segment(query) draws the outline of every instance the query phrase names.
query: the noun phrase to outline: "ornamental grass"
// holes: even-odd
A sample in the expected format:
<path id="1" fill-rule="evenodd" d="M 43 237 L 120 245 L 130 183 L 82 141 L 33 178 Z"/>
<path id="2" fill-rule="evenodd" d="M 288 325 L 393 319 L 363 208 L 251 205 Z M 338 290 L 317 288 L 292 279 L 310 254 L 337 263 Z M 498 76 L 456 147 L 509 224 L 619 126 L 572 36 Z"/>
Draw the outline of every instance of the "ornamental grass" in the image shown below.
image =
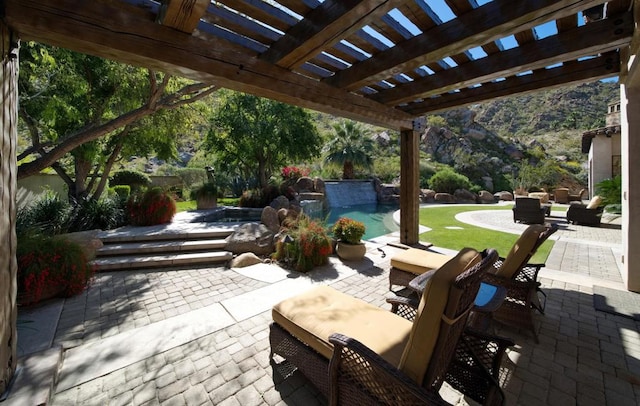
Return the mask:
<path id="1" fill-rule="evenodd" d="M 313 220 L 302 213 L 295 221 L 290 222 L 284 234 L 291 238 L 290 242 L 285 238 L 280 239 L 276 244 L 276 249 L 273 258 L 284 263 L 299 272 L 307 272 L 314 267 L 327 263 L 328 256 L 332 253 L 332 245 L 325 228 L 319 221 Z"/>

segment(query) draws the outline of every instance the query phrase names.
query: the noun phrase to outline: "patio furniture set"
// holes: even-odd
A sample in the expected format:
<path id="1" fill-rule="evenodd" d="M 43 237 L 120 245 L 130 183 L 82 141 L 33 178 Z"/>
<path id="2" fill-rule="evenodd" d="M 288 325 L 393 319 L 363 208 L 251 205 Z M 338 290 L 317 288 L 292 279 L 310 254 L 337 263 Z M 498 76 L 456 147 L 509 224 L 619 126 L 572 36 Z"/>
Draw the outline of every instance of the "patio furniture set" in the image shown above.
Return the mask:
<path id="1" fill-rule="evenodd" d="M 444 381 L 472 399 L 483 404 L 504 404 L 505 398 L 500 385 L 502 359 L 507 348 L 515 344 L 511 339 L 492 335 L 489 330 L 494 320 L 512 326 L 530 329 L 537 343 L 537 336 L 533 322 L 533 312 L 544 314 L 546 297 L 540 289 L 537 274 L 543 264 L 528 264 L 530 258 L 544 241 L 557 230 L 557 225 L 530 225 L 518 239 L 506 257 L 499 257 L 495 249 L 480 251 L 466 247 L 453 256 L 411 248 L 392 257 L 389 281 L 391 286 L 400 286 L 400 290 L 391 290 L 387 301 L 393 308 L 388 311 L 324 285 L 280 302 L 272 310 L 273 322 L 270 327 L 271 360 L 275 368 L 291 371 L 297 368 L 324 394 L 332 405 L 342 404 L 377 405 L 447 404 L 437 393 Z"/>
<path id="2" fill-rule="evenodd" d="M 570 194 L 567 188 L 554 189 L 553 201 L 557 203 L 568 203 L 569 207 L 567 211 L 567 221 L 570 223 L 591 226 L 600 226 L 604 208 L 602 204 L 602 199 L 596 195 L 586 205 L 581 201 L 587 189 L 582 189 L 579 194 L 575 195 Z M 513 209 L 513 214 L 514 222 L 518 222 L 526 224 L 545 224 L 545 217 L 550 217 L 552 204 L 548 202 L 548 198 L 540 193 L 531 193 L 527 197 L 516 197 Z"/>

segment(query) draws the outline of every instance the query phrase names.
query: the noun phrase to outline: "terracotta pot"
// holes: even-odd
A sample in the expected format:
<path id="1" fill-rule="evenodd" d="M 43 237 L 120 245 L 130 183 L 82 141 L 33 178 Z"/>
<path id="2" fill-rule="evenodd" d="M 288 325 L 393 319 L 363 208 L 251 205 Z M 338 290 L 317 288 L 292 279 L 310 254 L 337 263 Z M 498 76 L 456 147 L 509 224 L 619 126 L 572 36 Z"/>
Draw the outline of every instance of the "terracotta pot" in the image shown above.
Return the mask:
<path id="1" fill-rule="evenodd" d="M 347 261 L 352 261 L 361 260 L 364 256 L 366 252 L 366 247 L 364 243 L 354 244 L 349 244 L 339 241 L 338 242 L 336 248 L 336 253 L 342 260 Z"/>
<path id="2" fill-rule="evenodd" d="M 209 196 L 205 196 L 207 197 L 202 197 L 197 199 L 196 201 L 197 205 L 197 210 L 210 209 L 216 208 L 217 206 L 217 197 Z"/>

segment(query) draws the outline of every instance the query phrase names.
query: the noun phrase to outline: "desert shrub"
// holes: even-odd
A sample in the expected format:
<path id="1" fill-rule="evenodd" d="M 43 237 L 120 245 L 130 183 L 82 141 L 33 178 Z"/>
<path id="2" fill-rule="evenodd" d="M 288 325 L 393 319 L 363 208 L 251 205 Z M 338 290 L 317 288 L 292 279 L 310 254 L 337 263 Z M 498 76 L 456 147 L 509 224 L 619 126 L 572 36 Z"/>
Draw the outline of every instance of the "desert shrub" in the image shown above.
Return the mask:
<path id="1" fill-rule="evenodd" d="M 437 192 L 453 194 L 458 189 L 470 189 L 472 185 L 468 178 L 465 176 L 457 173 L 450 169 L 446 168 L 438 171 L 429 179 L 429 187 Z"/>
<path id="2" fill-rule="evenodd" d="M 150 177 L 142 172 L 130 170 L 122 170 L 114 173 L 110 181 L 110 185 L 114 186 L 117 185 L 128 185 L 131 187 L 131 191 L 134 192 L 139 190 L 144 187 L 148 187 L 151 183 Z"/>
<path id="3" fill-rule="evenodd" d="M 160 188 L 153 188 L 141 194 L 135 194 L 131 196 L 127 204 L 127 212 L 130 224 L 138 226 L 146 226 L 169 223 L 177 211 L 175 200 L 167 193 Z"/>
<path id="4" fill-rule="evenodd" d="M 71 212 L 71 208 L 69 204 L 61 199 L 58 195 L 52 192 L 47 192 L 30 206 L 18 210 L 16 226 L 16 230 L 18 234 L 30 232 L 36 232 L 48 235 L 58 235 L 66 232 L 69 224 Z"/>
<path id="5" fill-rule="evenodd" d="M 286 241 L 286 237 L 279 240 L 276 244 L 276 250 L 273 255 L 273 259 L 284 262 L 286 266 L 290 266 L 297 271 L 304 272 L 311 270 L 314 266 L 318 266 L 326 263 L 328 257 L 332 252 L 332 245 L 325 228 L 319 221 L 314 220 L 303 214 L 294 221 L 289 222 L 284 234 L 290 237 L 292 241 Z"/>
<path id="6" fill-rule="evenodd" d="M 124 207 L 120 195 L 112 197 L 106 197 L 99 200 L 89 200 L 83 201 L 73 208 L 69 224 L 68 231 L 72 232 L 96 229 L 107 230 L 122 226 L 126 224 L 126 219 Z"/>
<path id="7" fill-rule="evenodd" d="M 131 191 L 131 187 L 128 185 L 117 185 L 110 188 L 110 190 L 114 192 L 121 199 L 125 201 L 130 197 Z"/>
<path id="8" fill-rule="evenodd" d="M 59 236 L 30 235 L 18 237 L 16 256 L 18 267 L 17 275 L 18 295 L 20 304 L 34 304 L 48 296 L 61 295 L 67 297 L 77 294 L 83 291 L 90 281 L 95 269 L 88 263 L 85 255 L 78 244 L 67 240 Z"/>
<path id="9" fill-rule="evenodd" d="M 239 205 L 241 207 L 260 208 L 268 205 L 276 198 L 281 195 L 286 195 L 292 192 L 289 189 L 281 191 L 279 187 L 275 185 L 270 185 L 261 189 L 252 189 L 244 191 L 240 198 Z"/>

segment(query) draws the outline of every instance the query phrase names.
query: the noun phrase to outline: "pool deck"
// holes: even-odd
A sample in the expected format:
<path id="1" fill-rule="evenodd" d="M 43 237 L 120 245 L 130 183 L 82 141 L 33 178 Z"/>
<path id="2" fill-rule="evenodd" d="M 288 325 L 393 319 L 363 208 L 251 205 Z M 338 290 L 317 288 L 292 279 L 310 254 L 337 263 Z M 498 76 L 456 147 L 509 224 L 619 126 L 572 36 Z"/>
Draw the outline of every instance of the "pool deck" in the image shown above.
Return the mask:
<path id="1" fill-rule="evenodd" d="M 332 256 L 329 264 L 304 275 L 289 272 L 275 265 L 264 264 L 242 269 L 204 266 L 179 270 L 107 272 L 97 275 L 92 286 L 81 295 L 64 300 L 56 300 L 34 309 L 20 309 L 19 318 L 24 322 L 33 319 L 33 329 L 19 326 L 20 363 L 63 351 L 63 359 L 50 403 L 54 405 L 324 405 L 327 401 L 305 378 L 296 373 L 284 379 L 269 363 L 268 326 L 271 320 L 270 307 L 279 301 L 318 284 L 325 284 L 379 306 L 387 307 L 389 258 L 400 249 L 388 244 L 398 242 L 398 234 L 369 240 L 364 261 L 347 264 Z M 640 321 L 595 310 L 593 304 L 594 286 L 606 286 L 626 295 L 620 274 L 621 231 L 615 228 L 594 228 L 570 225 L 560 216 L 551 219 L 565 225 L 553 236 L 556 242 L 541 276 L 542 286 L 548 296 L 546 316 L 537 316 L 540 343 L 536 345 L 528 333 L 500 327 L 499 333 L 513 338 L 517 344 L 509 353 L 503 367 L 509 372 L 504 387 L 509 405 L 566 404 L 593 405 L 614 404 L 619 405 L 640 405 Z M 469 212 L 460 215 L 460 221 L 518 234 L 525 226 L 513 223 L 510 210 L 490 212 Z M 445 384 L 440 393 L 447 402 L 458 405 L 475 404 Z M 35 395 L 37 390 L 27 382 L 14 391 Z"/>

